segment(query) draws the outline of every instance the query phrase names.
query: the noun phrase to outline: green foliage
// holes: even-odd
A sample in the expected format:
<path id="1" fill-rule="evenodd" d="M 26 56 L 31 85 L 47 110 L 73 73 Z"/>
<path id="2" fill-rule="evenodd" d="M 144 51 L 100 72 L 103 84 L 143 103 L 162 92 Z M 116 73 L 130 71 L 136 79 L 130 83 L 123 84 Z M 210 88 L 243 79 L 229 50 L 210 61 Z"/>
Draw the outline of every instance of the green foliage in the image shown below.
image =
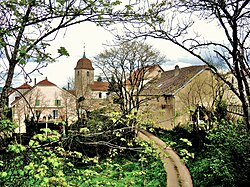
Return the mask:
<path id="1" fill-rule="evenodd" d="M 82 120 L 79 120 L 76 126 L 78 128 L 78 132 L 74 131 L 70 131 L 68 138 L 63 140 L 63 144 L 67 150 L 68 149 L 86 153 L 87 155 L 92 157 L 98 155 L 104 158 L 113 154 L 117 154 L 121 151 L 120 148 L 122 147 L 126 149 L 128 147 L 132 148 L 137 145 L 133 143 L 135 140 L 135 131 L 136 115 L 133 113 L 123 116 L 122 113 L 117 112 L 113 112 L 105 115 L 103 110 L 98 111 L 93 111 L 88 113 L 88 119 L 82 123 Z M 117 153 L 114 153 L 114 149 L 118 151 Z"/>
<path id="2" fill-rule="evenodd" d="M 69 152 L 64 151 L 64 149 L 58 146 L 51 147 L 45 144 L 49 143 L 52 144 L 58 141 L 59 137 L 55 131 L 45 131 L 50 134 L 38 134 L 30 141 L 28 146 L 17 144 L 9 144 L 6 155 L 2 155 L 2 157 L 7 164 L 1 164 L 0 166 L 1 170 L 0 175 L 0 186 L 11 186 L 14 184 L 17 186 L 49 186 L 53 185 L 66 186 L 71 182 L 64 177 L 70 173 L 74 173 L 75 171 L 65 155 L 69 154 Z"/>
<path id="3" fill-rule="evenodd" d="M 9 133 L 13 131 L 13 130 L 18 126 L 10 121 L 12 120 L 7 119 L 4 119 L 0 120 L 0 133 L 5 133 L 3 132 Z"/>
<path id="4" fill-rule="evenodd" d="M 226 119 L 227 113 L 227 101 L 223 100 L 219 100 L 217 101 L 216 102 L 216 108 L 214 114 L 214 116 L 216 116 L 218 121 L 220 122 L 221 120 Z"/>
<path id="5" fill-rule="evenodd" d="M 46 146 L 47 143 L 52 141 L 49 136 L 45 139 L 45 134 L 42 134 L 35 137 L 29 142 L 29 146 L 25 146 L 18 144 L 9 145 L 8 154 L 13 156 L 8 162 L 0 161 L 0 186 L 11 186 L 15 183 L 16 186 L 87 186 L 160 186 L 158 187 L 165 185 L 166 179 L 166 173 L 157 153 L 146 142 L 138 142 L 138 144 L 142 145 L 142 151 L 132 155 L 122 154 L 117 155 L 112 154 L 112 157 L 105 160 L 101 161 L 96 157 L 84 157 L 83 154 L 75 151 L 65 151 L 61 146 Z M 84 165 L 80 167 L 76 167 L 69 161 L 74 158 L 81 158 Z M 51 142 L 56 144 L 56 141 Z"/>
<path id="6" fill-rule="evenodd" d="M 90 171 L 93 173 L 92 178 L 88 177 L 88 180 L 84 180 L 83 186 L 119 186 L 123 187 L 130 186 L 136 187 L 145 186 L 160 187 L 166 185 L 166 174 L 162 163 L 159 158 L 160 157 L 155 158 L 155 156 L 147 156 L 148 162 L 151 164 L 142 165 L 135 156 L 129 157 L 123 156 L 125 157 L 116 158 L 113 160 L 108 160 L 102 163 L 98 166 L 93 166 Z M 100 171 L 103 173 L 100 175 Z"/>
<path id="7" fill-rule="evenodd" d="M 69 56 L 69 54 L 65 47 L 60 47 L 58 50 L 58 52 L 60 55 L 61 56 Z"/>
<path id="8" fill-rule="evenodd" d="M 249 135 L 241 122 L 235 123 L 227 122 L 225 123 L 221 123 L 218 127 L 210 131 L 207 135 L 207 142 L 203 150 L 199 153 L 197 155 L 195 162 L 189 164 L 191 173 L 194 179 L 194 184 L 197 186 L 248 186 L 250 183 L 249 177 L 250 175 L 249 166 L 250 168 L 250 150 L 249 152 L 250 139 Z"/>
<path id="9" fill-rule="evenodd" d="M 249 151 L 250 139 L 249 134 L 246 129 L 244 124 L 241 122 L 234 123 L 221 120 L 221 122 L 214 128 L 203 135 L 204 131 L 197 132 L 188 127 L 179 127 L 170 131 L 165 131 L 156 129 L 155 133 L 176 150 L 181 157 L 185 160 L 193 179 L 194 186 L 208 186 L 206 187 L 215 186 L 249 186 L 250 182 L 249 178 L 250 174 L 250 149 Z M 196 136 L 204 136 L 204 138 L 197 139 Z M 199 145 L 201 139 L 203 143 L 203 147 Z"/>
<path id="10" fill-rule="evenodd" d="M 147 143 L 136 138 L 134 129 L 130 126 L 140 125 L 135 123 L 137 119 L 134 113 L 124 116 L 120 113 L 112 113 L 108 115 L 104 115 L 101 111 L 93 111 L 88 116 L 85 126 L 81 126 L 79 129 L 71 130 L 68 137 L 62 137 L 57 131 L 49 129 L 41 129 L 40 133 L 33 136 L 26 145 L 14 143 L 8 145 L 6 152 L 0 155 L 0 186 L 35 186 L 130 186 L 164 186 L 166 181 L 166 174 L 159 157 L 159 153 Z"/>

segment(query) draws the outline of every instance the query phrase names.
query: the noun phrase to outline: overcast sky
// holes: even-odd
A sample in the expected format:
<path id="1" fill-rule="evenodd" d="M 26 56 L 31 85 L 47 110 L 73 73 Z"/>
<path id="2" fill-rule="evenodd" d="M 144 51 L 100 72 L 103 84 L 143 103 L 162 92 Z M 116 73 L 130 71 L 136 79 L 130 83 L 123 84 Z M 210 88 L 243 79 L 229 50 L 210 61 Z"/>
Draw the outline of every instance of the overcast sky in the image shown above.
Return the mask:
<path id="1" fill-rule="evenodd" d="M 102 28 L 96 26 L 92 23 L 85 23 L 77 25 L 68 28 L 66 32 L 61 32 L 55 41 L 51 42 L 51 53 L 56 53 L 59 47 L 64 46 L 68 51 L 70 55 L 69 57 L 62 57 L 54 63 L 49 65 L 41 70 L 42 75 L 37 72 L 33 73 L 31 76 L 32 79 L 36 78 L 38 82 L 42 80 L 47 76 L 48 80 L 54 83 L 60 87 L 67 85 L 67 81 L 69 77 L 74 77 L 74 69 L 78 60 L 83 56 L 84 48 L 84 44 L 85 46 L 86 57 L 92 60 L 94 56 L 103 51 L 105 47 L 104 45 L 108 42 L 112 41 L 113 37 L 109 32 Z M 159 39 L 149 39 L 148 43 L 152 45 L 157 49 L 161 51 L 169 60 L 169 61 L 161 67 L 165 70 L 173 69 L 176 64 L 182 67 L 193 65 L 202 64 L 196 59 L 178 47 L 166 41 Z M 207 25 L 208 24 L 199 23 L 199 30 L 207 35 L 204 36 L 208 38 L 210 37 L 214 39 L 219 39 L 217 27 L 217 29 L 211 29 L 211 26 Z M 13 79 L 13 86 L 16 87 L 24 83 L 25 82 L 24 77 L 20 76 Z M 29 70 L 33 68 L 35 64 L 30 63 L 28 66 Z M 31 82 L 30 85 L 34 85 L 34 82 Z"/>

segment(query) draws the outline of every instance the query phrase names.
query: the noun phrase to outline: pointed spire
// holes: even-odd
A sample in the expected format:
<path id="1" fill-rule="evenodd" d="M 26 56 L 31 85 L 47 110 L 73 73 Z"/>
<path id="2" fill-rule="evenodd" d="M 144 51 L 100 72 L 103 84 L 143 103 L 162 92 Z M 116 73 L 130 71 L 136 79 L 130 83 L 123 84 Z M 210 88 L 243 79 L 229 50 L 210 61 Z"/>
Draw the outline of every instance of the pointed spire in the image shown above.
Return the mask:
<path id="1" fill-rule="evenodd" d="M 84 49 L 83 58 L 86 58 L 85 49 L 85 42 L 84 44 L 84 48 L 83 46 Z"/>

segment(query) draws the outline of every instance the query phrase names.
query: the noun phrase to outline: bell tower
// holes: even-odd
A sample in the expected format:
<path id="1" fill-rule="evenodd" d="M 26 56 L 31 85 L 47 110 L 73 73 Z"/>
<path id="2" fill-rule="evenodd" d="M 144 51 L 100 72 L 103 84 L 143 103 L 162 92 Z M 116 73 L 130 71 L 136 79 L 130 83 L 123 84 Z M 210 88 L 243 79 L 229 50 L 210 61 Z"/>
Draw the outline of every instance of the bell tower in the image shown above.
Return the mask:
<path id="1" fill-rule="evenodd" d="M 75 73 L 75 86 L 77 99 L 78 99 L 83 96 L 86 99 L 91 97 L 90 89 L 89 86 L 94 83 L 94 69 L 92 65 L 92 63 L 87 57 L 86 59 L 85 50 L 83 56 L 81 59 L 78 60 L 78 61 L 75 68 L 74 67 Z"/>

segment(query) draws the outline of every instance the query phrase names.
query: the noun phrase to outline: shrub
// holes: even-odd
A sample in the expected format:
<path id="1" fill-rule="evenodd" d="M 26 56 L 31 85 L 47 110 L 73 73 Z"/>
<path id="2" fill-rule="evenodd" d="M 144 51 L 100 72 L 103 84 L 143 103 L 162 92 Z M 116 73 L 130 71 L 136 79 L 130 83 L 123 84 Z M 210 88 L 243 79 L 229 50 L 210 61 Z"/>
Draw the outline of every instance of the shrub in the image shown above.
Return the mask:
<path id="1" fill-rule="evenodd" d="M 249 135 L 241 122 L 236 123 L 226 122 L 220 124 L 217 128 L 212 129 L 206 136 L 206 143 L 204 149 L 200 152 L 196 152 L 196 159 L 188 164 L 191 174 L 193 177 L 195 186 L 248 186 L 250 183 L 249 175 L 250 177 L 250 159 L 250 152 L 249 147 L 250 143 L 250 139 Z"/>

